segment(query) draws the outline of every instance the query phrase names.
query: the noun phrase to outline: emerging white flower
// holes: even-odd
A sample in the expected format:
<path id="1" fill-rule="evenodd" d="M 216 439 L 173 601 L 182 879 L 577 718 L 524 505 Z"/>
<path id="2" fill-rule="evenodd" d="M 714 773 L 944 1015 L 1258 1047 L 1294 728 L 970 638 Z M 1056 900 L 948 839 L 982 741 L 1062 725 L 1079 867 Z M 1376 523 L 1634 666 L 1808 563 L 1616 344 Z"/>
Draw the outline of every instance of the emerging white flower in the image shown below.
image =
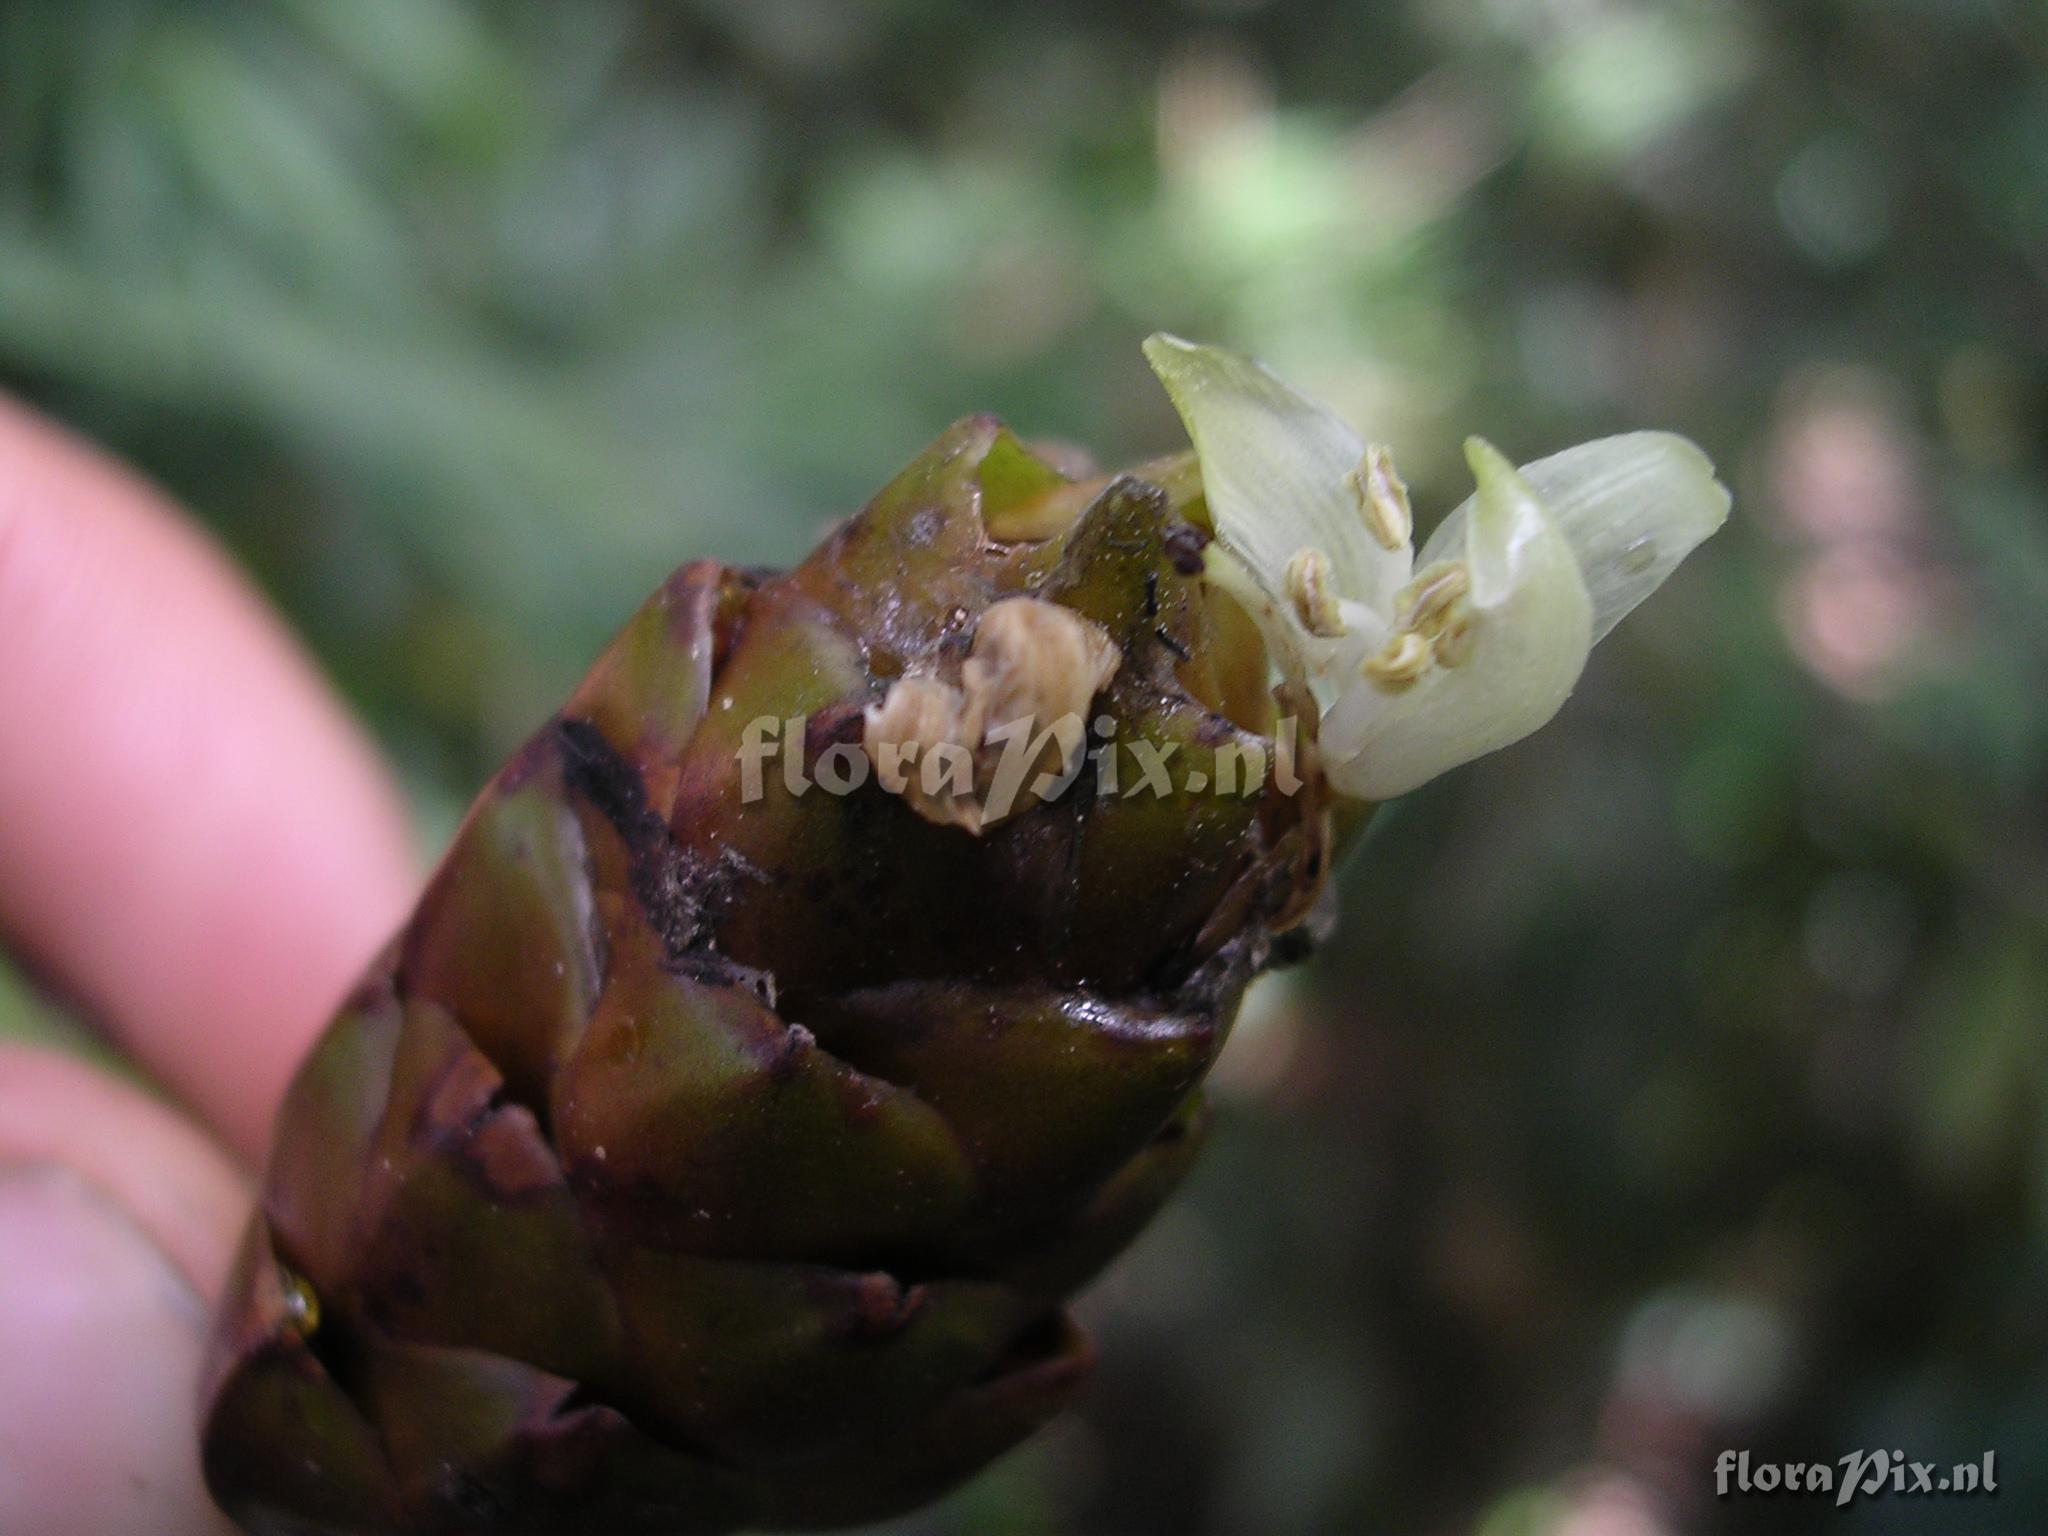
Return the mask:
<path id="1" fill-rule="evenodd" d="M 1450 768 L 1521 739 L 1555 715 L 1582 672 L 1590 647 L 1660 584 L 1727 516 L 1731 499 L 1699 447 L 1673 433 L 1636 432 L 1589 442 L 1517 469 L 1477 437 L 1465 444 L 1477 492 L 1446 518 L 1417 557 L 1407 493 L 1387 453 L 1248 358 L 1158 334 L 1146 341 L 1147 357 L 1171 396 L 1195 445 L 1215 535 L 1207 572 L 1256 618 L 1280 667 L 1307 680 L 1322 711 L 1321 746 L 1330 783 L 1341 794 L 1377 800 L 1399 795 Z"/>

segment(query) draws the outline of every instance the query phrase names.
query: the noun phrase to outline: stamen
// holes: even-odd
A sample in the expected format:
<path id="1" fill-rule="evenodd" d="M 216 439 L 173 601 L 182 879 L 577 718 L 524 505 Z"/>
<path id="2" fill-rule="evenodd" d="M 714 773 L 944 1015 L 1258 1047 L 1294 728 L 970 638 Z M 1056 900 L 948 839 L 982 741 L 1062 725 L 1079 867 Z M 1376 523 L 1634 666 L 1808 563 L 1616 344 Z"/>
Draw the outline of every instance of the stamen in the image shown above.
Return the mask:
<path id="1" fill-rule="evenodd" d="M 1337 595 L 1333 586 L 1333 567 L 1329 556 L 1322 550 L 1312 547 L 1302 547 L 1289 559 L 1284 575 L 1287 591 L 1299 621 L 1312 634 L 1322 638 L 1336 638 L 1344 633 Z"/>
<path id="2" fill-rule="evenodd" d="M 1407 488 L 1395 469 L 1390 451 L 1385 445 L 1371 444 L 1358 465 L 1343 478 L 1356 497 L 1362 517 L 1376 541 L 1389 551 L 1398 551 L 1408 543 L 1413 531 L 1413 516 Z"/>
<path id="3" fill-rule="evenodd" d="M 1432 641 L 1432 651 L 1435 661 L 1446 668 L 1456 668 L 1470 657 L 1474 644 L 1477 621 L 1475 616 L 1467 612 L 1461 612 L 1453 616 Z"/>
<path id="4" fill-rule="evenodd" d="M 1425 568 L 1405 587 L 1394 596 L 1400 627 L 1428 631 L 1439 627 L 1448 611 L 1468 594 L 1470 587 L 1469 568 L 1461 561 L 1438 561 Z"/>
<path id="5" fill-rule="evenodd" d="M 1433 657 L 1430 643 L 1414 631 L 1403 631 L 1390 639 L 1384 647 L 1361 664 L 1360 675 L 1384 692 L 1401 692 L 1414 685 L 1430 668 Z"/>

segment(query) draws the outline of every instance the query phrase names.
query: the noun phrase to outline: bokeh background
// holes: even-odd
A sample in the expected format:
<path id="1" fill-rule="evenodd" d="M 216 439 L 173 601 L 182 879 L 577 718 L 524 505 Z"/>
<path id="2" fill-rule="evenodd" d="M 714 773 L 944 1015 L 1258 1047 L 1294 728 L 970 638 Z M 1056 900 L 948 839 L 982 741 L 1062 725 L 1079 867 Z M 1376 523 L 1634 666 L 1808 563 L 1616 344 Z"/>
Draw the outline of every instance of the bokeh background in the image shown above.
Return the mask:
<path id="1" fill-rule="evenodd" d="M 0 380 L 144 466 L 209 523 L 292 617 L 403 769 L 431 853 L 489 769 L 546 714 L 637 599 L 684 557 L 787 561 L 955 415 L 983 408 L 1116 459 L 1181 440 L 1136 344 L 1159 326 L 1248 348 L 1397 448 L 1427 518 L 1465 494 L 1456 444 L 1480 430 L 1523 459 L 1603 431 L 1664 424 L 1699 438 L 1738 494 L 1731 527 L 1607 644 L 1556 726 L 1399 803 L 1349 868 L 1336 942 L 1257 999 L 1219 1074 L 1227 1114 L 1193 1186 L 1086 1305 L 1106 1358 L 1086 1407 L 907 1531 L 925 1533 L 1656 1532 L 2048 1529 L 2048 11 L 2024 0 L 1398 0 L 1394 3 L 728 0 L 552 5 L 474 0 L 0 0 Z M 1879 1446 L 1946 1464 L 1998 1453 L 1995 1500 L 1716 1500 L 1714 1456 L 1811 1462 Z M 0 1030 L 80 1038 L 19 976 L 0 980 Z"/>

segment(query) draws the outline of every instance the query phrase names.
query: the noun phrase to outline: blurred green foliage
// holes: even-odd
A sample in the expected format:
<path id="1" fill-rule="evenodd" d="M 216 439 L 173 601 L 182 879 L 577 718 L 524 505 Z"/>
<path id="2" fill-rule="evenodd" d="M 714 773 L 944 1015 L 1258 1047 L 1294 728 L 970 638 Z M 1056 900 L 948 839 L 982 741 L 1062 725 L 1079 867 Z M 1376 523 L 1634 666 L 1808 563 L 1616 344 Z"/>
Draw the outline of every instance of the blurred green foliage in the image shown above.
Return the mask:
<path id="1" fill-rule="evenodd" d="M 1135 343 L 1159 326 L 1250 348 L 1396 446 L 1426 508 L 1461 496 L 1456 443 L 1480 429 L 1523 459 L 1604 430 L 1657 423 L 1698 436 L 1737 489 L 1736 522 L 1603 650 L 1557 726 L 1398 805 L 1347 875 L 1345 922 L 1329 953 L 1260 997 L 1224 1065 L 1225 1125 L 1192 1189 L 1092 1300 L 1106 1364 L 1086 1408 L 911 1530 L 945 1532 L 1584 1531 L 2048 1528 L 2048 499 L 2048 11 L 2019 0 L 1457 0 L 950 5 L 937 0 L 518 3 L 514 0 L 0 0 L 0 378 L 156 475 L 211 525 L 291 615 L 403 767 L 432 841 L 658 577 L 685 557 L 786 561 L 951 418 L 974 408 L 1124 458 L 1179 440 Z M 1724 1446 L 1804 1462 L 1883 1445 L 1948 1464 L 1999 1451 L 2000 1498 L 1871 1502 L 1838 1516 L 1793 1498 L 1716 1501 L 1711 1461 Z M 48 1013 L 10 982 L 0 1020 Z"/>

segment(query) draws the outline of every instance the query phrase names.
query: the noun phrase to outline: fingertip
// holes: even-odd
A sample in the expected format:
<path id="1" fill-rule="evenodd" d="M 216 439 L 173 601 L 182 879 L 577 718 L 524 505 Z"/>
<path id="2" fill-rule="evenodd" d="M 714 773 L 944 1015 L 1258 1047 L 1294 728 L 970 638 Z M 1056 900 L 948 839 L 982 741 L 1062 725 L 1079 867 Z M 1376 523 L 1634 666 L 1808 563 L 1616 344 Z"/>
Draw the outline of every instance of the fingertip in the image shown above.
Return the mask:
<path id="1" fill-rule="evenodd" d="M 248 1177 L 219 1147 L 169 1105 L 82 1062 L 52 1051 L 17 1045 L 0 1045 L 0 1166 L 56 1166 L 66 1168 L 127 1214 L 197 1295 L 210 1303 L 221 1287 L 254 1193 Z"/>
<path id="2" fill-rule="evenodd" d="M 0 1167 L 0 1362 L 0 1530 L 63 1536 L 175 1536 L 232 1531 L 205 1493 L 200 1472 L 193 1394 L 203 1348 L 206 1312 L 197 1294 L 127 1213 L 74 1171 L 50 1163 Z"/>
<path id="3" fill-rule="evenodd" d="M 71 1058 L 41 1049 L 0 1046 L 0 1532 L 162 1535 L 230 1531 L 204 1492 L 199 1471 L 195 1396 L 209 1312 L 225 1277 L 252 1196 L 247 1178 L 202 1132 L 150 1095 Z"/>

